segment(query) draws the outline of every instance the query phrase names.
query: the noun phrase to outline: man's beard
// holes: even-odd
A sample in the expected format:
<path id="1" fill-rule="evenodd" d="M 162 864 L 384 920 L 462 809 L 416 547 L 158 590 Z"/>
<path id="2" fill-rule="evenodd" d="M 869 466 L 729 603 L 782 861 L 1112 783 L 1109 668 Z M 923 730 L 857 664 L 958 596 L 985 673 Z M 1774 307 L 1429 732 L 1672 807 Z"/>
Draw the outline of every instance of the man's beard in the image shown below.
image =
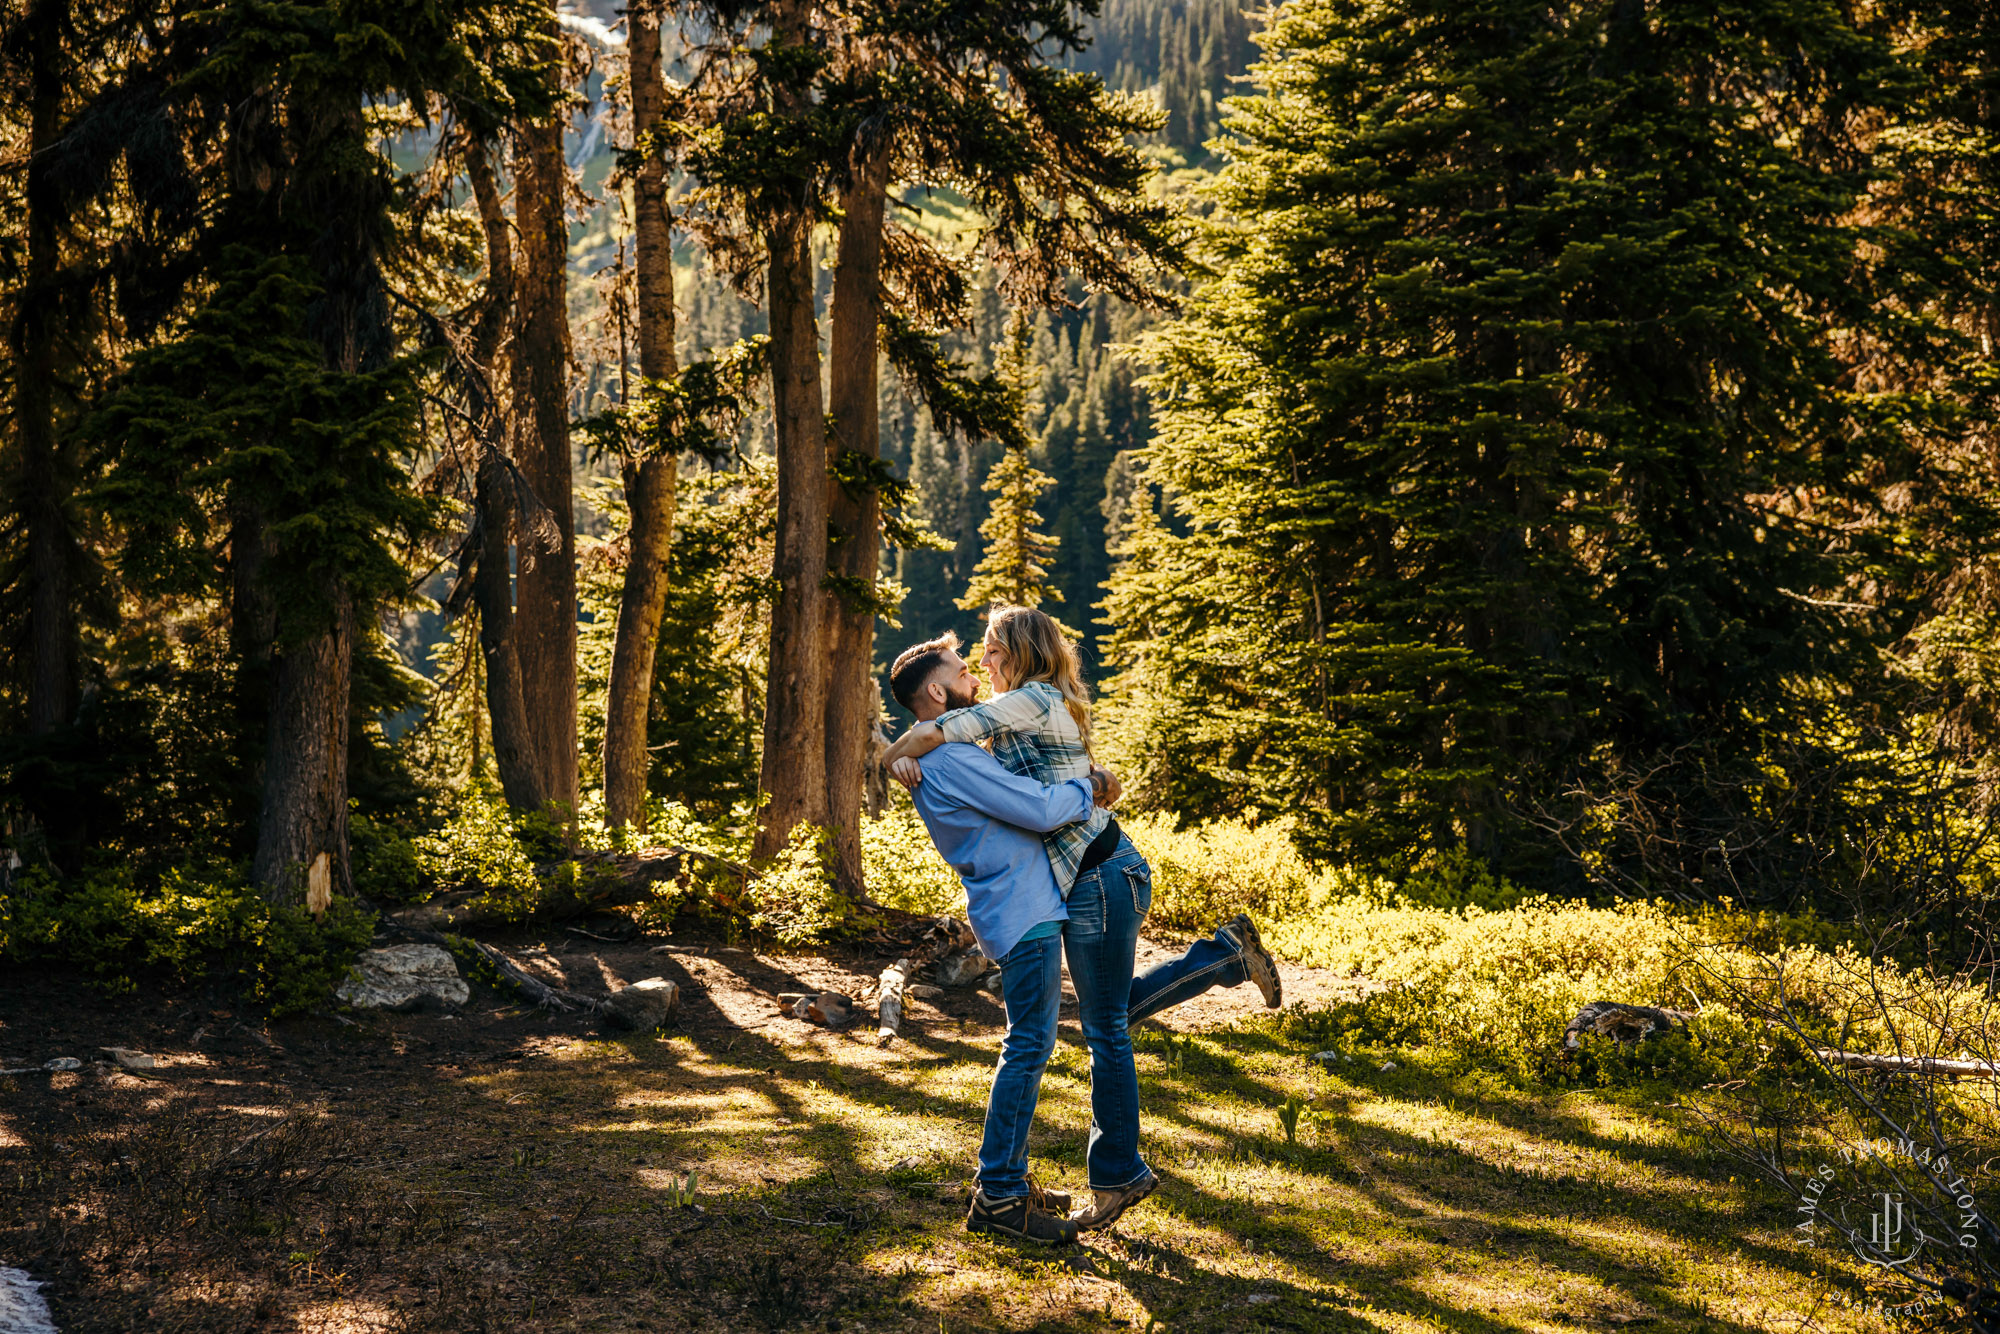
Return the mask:
<path id="1" fill-rule="evenodd" d="M 967 692 L 961 693 L 953 691 L 950 686 L 945 686 L 944 691 L 947 708 L 953 710 L 969 707 L 976 703 L 977 695 L 973 692 Z"/>

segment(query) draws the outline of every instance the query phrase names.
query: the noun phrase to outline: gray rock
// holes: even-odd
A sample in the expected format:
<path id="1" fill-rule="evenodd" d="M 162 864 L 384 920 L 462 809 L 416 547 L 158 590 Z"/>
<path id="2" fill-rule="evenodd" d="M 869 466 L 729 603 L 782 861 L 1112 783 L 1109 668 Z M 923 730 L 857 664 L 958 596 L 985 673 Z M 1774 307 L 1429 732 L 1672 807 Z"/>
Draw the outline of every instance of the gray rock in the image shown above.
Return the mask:
<path id="1" fill-rule="evenodd" d="M 945 987 L 954 987 L 975 985 L 991 967 L 991 961 L 976 949 L 951 954 L 937 961 L 933 967 L 933 974 L 938 985 Z"/>
<path id="2" fill-rule="evenodd" d="M 367 950 L 360 956 L 354 973 L 335 990 L 337 998 L 357 1008 L 404 1011 L 462 1005 L 471 993 L 449 952 L 435 945 L 410 944 Z"/>
<path id="3" fill-rule="evenodd" d="M 628 1028 L 639 1031 L 646 1031 L 659 1027 L 677 1013 L 680 999 L 677 983 L 663 978 L 655 977 L 636 982 L 612 994 L 608 1002 L 610 1018 Z"/>
<path id="4" fill-rule="evenodd" d="M 153 1056 L 136 1050 L 122 1047 L 106 1047 L 100 1049 L 111 1054 L 119 1065 L 128 1069 L 153 1069 L 158 1064 Z"/>

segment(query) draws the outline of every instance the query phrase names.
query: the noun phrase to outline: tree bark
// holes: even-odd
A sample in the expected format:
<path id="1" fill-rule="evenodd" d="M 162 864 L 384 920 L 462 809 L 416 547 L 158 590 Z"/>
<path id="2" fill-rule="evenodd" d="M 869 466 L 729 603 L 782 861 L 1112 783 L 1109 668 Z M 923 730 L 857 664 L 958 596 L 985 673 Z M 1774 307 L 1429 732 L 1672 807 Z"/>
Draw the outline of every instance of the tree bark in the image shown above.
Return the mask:
<path id="1" fill-rule="evenodd" d="M 868 753 L 880 710 L 873 670 L 874 609 L 871 602 L 878 572 L 881 520 L 879 491 L 872 485 L 844 486 L 831 480 L 827 489 L 832 548 L 828 564 L 846 589 L 866 589 L 865 600 L 846 593 L 830 600 L 824 637 L 829 676 L 826 698 L 826 824 L 833 830 L 836 883 L 851 896 L 866 897 L 858 825 L 864 792 Z M 831 454 L 852 453 L 871 466 L 879 457 L 879 353 L 880 275 L 889 160 L 888 145 L 882 142 L 863 160 L 843 201 L 844 214 L 838 239 L 831 322 L 830 359 Z"/>
<path id="2" fill-rule="evenodd" d="M 801 209 L 775 221 L 769 231 L 768 298 L 771 334 L 770 350 L 778 462 L 778 510 L 773 572 L 778 583 L 772 614 L 760 789 L 768 797 L 754 847 L 758 857 L 779 853 L 796 824 L 823 822 L 827 811 L 825 735 L 827 667 L 824 634 L 828 598 L 823 586 L 827 569 L 827 455 L 808 218 Z"/>
<path id="3" fill-rule="evenodd" d="M 668 591 L 667 570 L 675 508 L 678 458 L 670 454 L 626 461 L 622 475 L 629 513 L 628 553 L 607 692 L 604 751 L 605 824 L 645 829 L 645 792 L 648 763 L 647 728 L 658 637 Z M 640 375 L 645 383 L 669 379 L 676 374 L 670 216 L 666 205 L 666 163 L 644 139 L 659 123 L 665 100 L 660 43 L 661 10 L 656 3 L 640 3 L 629 10 L 630 34 L 629 57 L 635 139 L 646 153 L 634 181 Z"/>
<path id="4" fill-rule="evenodd" d="M 568 171 L 563 155 L 563 115 L 521 130 L 516 160 L 516 218 L 521 243 L 511 364 L 518 464 L 531 489 L 549 511 L 558 531 L 556 549 L 536 553 L 524 540 L 515 577 L 514 631 L 521 670 L 523 696 L 543 788 L 572 821 L 577 797 L 577 608 L 569 426 L 568 375 L 571 351 L 566 305 Z M 552 37 L 557 29 L 552 9 L 547 24 Z"/>
<path id="5" fill-rule="evenodd" d="M 50 733 L 70 721 L 75 699 L 75 628 L 71 582 L 73 550 L 65 504 L 72 486 L 56 423 L 56 307 L 51 298 L 59 262 L 59 227 L 47 180 L 53 158 L 49 148 L 58 136 L 64 83 L 62 32 L 68 8 L 64 0 L 38 0 L 28 18 L 30 122 L 26 192 L 28 242 L 26 296 L 16 328 L 16 418 L 22 454 L 23 505 L 29 548 L 29 655 L 27 689 L 28 725 L 31 734 Z"/>
<path id="6" fill-rule="evenodd" d="M 475 138 L 466 145 L 466 169 L 481 219 L 487 253 L 487 276 L 470 349 L 469 407 L 482 439 L 475 485 L 475 502 L 481 535 L 474 580 L 486 701 L 496 767 L 505 799 L 512 809 L 539 811 L 554 795 L 546 785 L 527 708 L 515 630 L 513 559 L 513 539 L 516 533 L 513 479 L 507 466 L 505 421 L 493 387 L 499 350 L 510 316 L 514 283 L 511 233 L 485 146 Z"/>
<path id="7" fill-rule="evenodd" d="M 323 856 L 328 885 L 352 890 L 348 843 L 347 777 L 352 661 L 356 612 L 352 588 L 338 575 L 328 575 L 305 605 L 276 605 L 261 805 L 252 871 L 254 881 L 272 903 L 302 905 L 308 876 Z M 393 355 L 386 292 L 377 254 L 384 182 L 367 164 L 367 133 L 359 100 L 347 102 L 298 101 L 290 109 L 293 179 L 287 187 L 288 205 L 311 219 L 312 254 L 320 289 L 306 307 L 306 324 L 328 369 L 350 375 L 377 370 Z M 303 553 L 266 549 L 260 532 L 256 560 L 301 560 Z M 267 583 L 253 570 L 252 583 Z"/>
<path id="8" fill-rule="evenodd" d="M 354 620 L 352 603 L 344 587 L 326 590 L 334 603 L 332 626 L 293 645 L 282 644 L 274 655 L 263 796 L 252 876 L 270 902 L 296 906 L 304 904 L 307 871 L 322 853 L 330 858 L 335 883 L 349 888 L 347 782 L 348 709 Z"/>
<path id="9" fill-rule="evenodd" d="M 526 709 L 527 693 L 515 642 L 510 563 L 511 481 L 499 456 L 489 453 L 481 464 L 476 483 L 476 498 L 482 535 L 473 592 L 478 607 L 480 647 L 494 757 L 504 797 L 512 809 L 537 812 L 556 796 L 545 784 L 546 772 L 536 751 L 536 736 Z"/>

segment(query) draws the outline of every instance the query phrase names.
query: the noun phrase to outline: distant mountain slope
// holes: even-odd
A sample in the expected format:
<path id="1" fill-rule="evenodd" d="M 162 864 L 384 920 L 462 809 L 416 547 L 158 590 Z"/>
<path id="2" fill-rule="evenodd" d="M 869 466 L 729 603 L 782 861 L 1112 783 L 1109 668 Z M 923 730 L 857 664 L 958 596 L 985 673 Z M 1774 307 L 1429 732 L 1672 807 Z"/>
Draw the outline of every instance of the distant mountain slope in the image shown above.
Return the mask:
<path id="1" fill-rule="evenodd" d="M 1093 46 L 1072 61 L 1072 67 L 1099 73 L 1111 89 L 1128 92 L 1152 91 L 1169 117 L 1159 139 L 1196 162 L 1206 155 L 1204 145 L 1220 132 L 1220 100 L 1240 90 L 1240 79 L 1258 53 L 1250 35 L 1256 30 L 1258 7 L 1236 0 L 1106 0 L 1094 28 Z"/>

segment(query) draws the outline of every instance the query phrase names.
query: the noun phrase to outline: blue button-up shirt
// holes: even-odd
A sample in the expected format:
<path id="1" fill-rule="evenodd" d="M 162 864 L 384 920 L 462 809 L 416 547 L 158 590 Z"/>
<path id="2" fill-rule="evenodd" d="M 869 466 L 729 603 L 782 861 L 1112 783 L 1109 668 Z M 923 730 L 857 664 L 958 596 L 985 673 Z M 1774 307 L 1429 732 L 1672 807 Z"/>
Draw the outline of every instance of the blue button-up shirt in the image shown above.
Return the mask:
<path id="1" fill-rule="evenodd" d="M 1011 774 L 987 752 L 967 743 L 946 743 L 920 759 L 923 779 L 912 796 L 938 851 L 959 874 L 967 890 L 969 922 L 985 955 L 998 960 L 1011 950 L 1031 927 L 1068 918 L 1041 835 L 1089 816 L 1095 802 L 1088 778 L 1073 779 L 1050 786 Z"/>

